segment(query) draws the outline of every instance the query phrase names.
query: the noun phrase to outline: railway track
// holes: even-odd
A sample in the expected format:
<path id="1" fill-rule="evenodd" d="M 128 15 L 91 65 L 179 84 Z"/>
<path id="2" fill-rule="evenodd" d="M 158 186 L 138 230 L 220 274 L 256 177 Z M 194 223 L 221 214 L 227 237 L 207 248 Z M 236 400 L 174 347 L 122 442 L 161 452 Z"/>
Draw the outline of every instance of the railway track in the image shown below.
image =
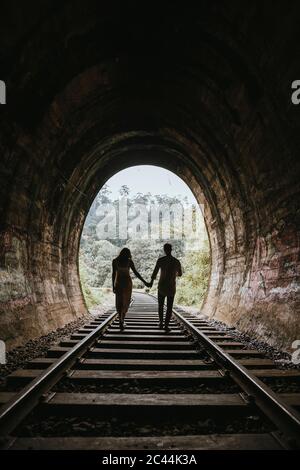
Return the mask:
<path id="1" fill-rule="evenodd" d="M 49 349 L 47 356 L 29 362 L 26 368 L 15 371 L 7 378 L 7 390 L 0 392 L 0 424 L 1 446 L 5 449 L 103 449 L 108 450 L 127 449 L 291 449 L 300 448 L 300 370 L 282 370 L 256 350 L 250 350 L 227 333 L 218 330 L 196 316 L 175 308 L 170 334 L 158 328 L 157 299 L 145 294 L 136 294 L 127 316 L 125 332 L 120 332 L 116 314 L 112 309 L 96 318 L 58 345 Z M 279 380 L 281 385 L 277 394 Z"/>

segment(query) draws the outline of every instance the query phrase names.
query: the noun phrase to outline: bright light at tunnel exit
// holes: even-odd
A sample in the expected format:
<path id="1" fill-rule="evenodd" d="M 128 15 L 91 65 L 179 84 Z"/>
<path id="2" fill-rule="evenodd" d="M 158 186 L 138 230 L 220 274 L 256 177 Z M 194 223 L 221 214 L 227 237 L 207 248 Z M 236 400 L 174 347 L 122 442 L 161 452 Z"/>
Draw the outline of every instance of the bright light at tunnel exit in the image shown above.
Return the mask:
<path id="1" fill-rule="evenodd" d="M 207 236 L 202 210 L 191 191 L 181 178 L 169 171 L 158 167 L 148 165 L 146 166 L 137 166 L 121 171 L 108 180 L 97 196 L 87 218 L 87 225 L 92 218 L 96 224 L 96 236 L 98 240 L 118 239 L 123 240 L 172 240 L 185 240 L 185 250 L 206 250 Z"/>
<path id="2" fill-rule="evenodd" d="M 141 165 L 128 168 L 117 173 L 106 182 L 97 195 L 90 209 L 85 222 L 80 244 L 79 263 L 81 282 L 86 301 L 88 306 L 102 302 L 111 286 L 111 269 L 112 261 L 125 246 L 130 249 L 136 266 L 146 278 L 150 277 L 157 259 L 163 255 L 163 246 L 166 241 L 173 245 L 173 253 L 182 263 L 185 275 L 178 281 L 177 300 L 180 304 L 200 306 L 204 300 L 208 285 L 210 273 L 210 250 L 206 228 L 202 210 L 190 188 L 182 179 L 173 173 L 160 167 L 148 165 Z M 134 289 L 143 287 L 134 279 Z"/>

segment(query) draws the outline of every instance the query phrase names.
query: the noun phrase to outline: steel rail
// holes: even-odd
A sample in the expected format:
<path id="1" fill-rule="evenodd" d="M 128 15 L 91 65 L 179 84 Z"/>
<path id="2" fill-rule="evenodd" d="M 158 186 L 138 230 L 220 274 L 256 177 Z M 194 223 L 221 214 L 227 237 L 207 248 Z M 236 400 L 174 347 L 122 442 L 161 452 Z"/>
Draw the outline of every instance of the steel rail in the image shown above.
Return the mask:
<path id="1" fill-rule="evenodd" d="M 242 389 L 247 395 L 250 403 L 255 403 L 262 412 L 275 424 L 279 431 L 283 433 L 284 439 L 279 438 L 281 442 L 289 448 L 294 449 L 300 449 L 300 416 L 298 412 L 283 402 L 281 398 L 276 394 L 272 390 L 237 361 L 232 356 L 225 352 L 215 343 L 188 320 L 183 317 L 174 307 L 173 309 L 175 316 L 181 324 L 188 328 L 188 330 L 196 336 L 202 344 L 206 346 L 208 351 L 214 359 L 226 372 Z"/>
<path id="2" fill-rule="evenodd" d="M 26 386 L 19 391 L 14 397 L 1 408 L 0 415 L 0 437 L 7 437 L 18 425 L 34 408 L 40 401 L 42 396 L 48 392 L 85 353 L 91 346 L 97 338 L 115 318 L 118 312 L 114 312 L 97 327 L 84 338 L 52 364 Z"/>

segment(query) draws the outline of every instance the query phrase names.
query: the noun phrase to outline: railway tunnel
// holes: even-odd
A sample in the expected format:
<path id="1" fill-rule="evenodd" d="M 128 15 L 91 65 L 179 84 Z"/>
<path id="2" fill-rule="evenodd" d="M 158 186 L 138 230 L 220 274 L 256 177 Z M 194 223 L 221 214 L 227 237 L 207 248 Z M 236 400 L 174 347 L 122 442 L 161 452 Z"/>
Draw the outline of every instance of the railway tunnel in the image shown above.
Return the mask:
<path id="1" fill-rule="evenodd" d="M 18 2 L 18 15 L 12 1 L 2 8 L 7 21 L 2 33 L 0 62 L 1 78 L 6 83 L 6 104 L 1 106 L 0 150 L 1 248 L 0 327 L 2 339 L 12 348 L 64 325 L 86 313 L 78 272 L 78 254 L 80 237 L 85 218 L 96 195 L 105 182 L 118 171 L 139 164 L 157 165 L 174 172 L 187 183 L 203 207 L 211 248 L 212 261 L 209 288 L 202 310 L 208 316 L 222 321 L 284 350 L 291 350 L 292 342 L 300 337 L 299 308 L 299 165 L 300 131 L 299 108 L 291 103 L 291 84 L 299 75 L 299 4 L 295 2 L 221 2 L 199 1 L 196 6 L 166 1 L 164 5 L 152 4 L 147 6 L 133 2 L 64 1 Z"/>

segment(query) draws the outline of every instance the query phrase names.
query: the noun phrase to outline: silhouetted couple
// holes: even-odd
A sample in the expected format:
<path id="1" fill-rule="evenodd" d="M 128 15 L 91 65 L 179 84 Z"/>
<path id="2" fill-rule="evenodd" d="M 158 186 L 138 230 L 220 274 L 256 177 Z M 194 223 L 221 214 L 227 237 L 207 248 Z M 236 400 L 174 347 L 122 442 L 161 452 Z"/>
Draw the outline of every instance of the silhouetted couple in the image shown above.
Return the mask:
<path id="1" fill-rule="evenodd" d="M 116 296 L 116 309 L 119 315 L 120 329 L 123 330 L 125 326 L 124 320 L 130 304 L 132 292 L 132 282 L 130 274 L 130 268 L 139 280 L 140 279 L 147 287 L 152 287 L 153 283 L 156 278 L 160 270 L 160 276 L 158 286 L 158 300 L 159 328 L 165 328 L 166 332 L 170 331 L 169 325 L 172 314 L 173 303 L 176 291 L 176 276 L 182 276 L 182 271 L 180 262 L 176 258 L 172 256 L 172 245 L 167 242 L 164 246 L 165 256 L 158 259 L 151 278 L 151 282 L 146 282 L 137 271 L 132 260 L 130 251 L 127 247 L 122 249 L 118 257 L 113 260 L 112 280 L 113 290 Z M 167 310 L 164 322 L 164 305 L 167 297 Z"/>

